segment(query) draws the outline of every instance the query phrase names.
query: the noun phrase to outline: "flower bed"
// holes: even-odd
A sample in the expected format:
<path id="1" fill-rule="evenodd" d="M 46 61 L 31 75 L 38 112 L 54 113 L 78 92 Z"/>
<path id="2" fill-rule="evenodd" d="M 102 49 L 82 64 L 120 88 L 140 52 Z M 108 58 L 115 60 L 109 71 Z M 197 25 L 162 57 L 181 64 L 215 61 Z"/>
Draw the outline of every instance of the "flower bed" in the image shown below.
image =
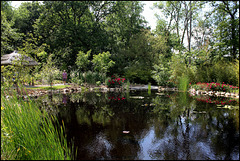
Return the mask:
<path id="1" fill-rule="evenodd" d="M 190 88 L 190 90 L 189 91 L 194 94 L 196 93 L 197 94 L 212 95 L 221 96 L 219 95 L 223 96 L 230 97 L 228 96 L 235 97 L 239 97 L 239 87 L 223 83 L 214 83 L 216 82 L 208 83 L 204 83 L 198 82 L 197 84 L 191 85 L 191 83 L 189 84 Z"/>
<path id="2" fill-rule="evenodd" d="M 189 84 L 191 88 L 194 88 L 196 90 L 214 91 L 232 92 L 233 93 L 239 92 L 239 87 L 227 84 L 223 83 L 225 82 L 221 83 L 214 83 L 216 82 L 208 83 L 204 83 L 198 82 L 197 84 L 191 85 L 191 83 Z"/>

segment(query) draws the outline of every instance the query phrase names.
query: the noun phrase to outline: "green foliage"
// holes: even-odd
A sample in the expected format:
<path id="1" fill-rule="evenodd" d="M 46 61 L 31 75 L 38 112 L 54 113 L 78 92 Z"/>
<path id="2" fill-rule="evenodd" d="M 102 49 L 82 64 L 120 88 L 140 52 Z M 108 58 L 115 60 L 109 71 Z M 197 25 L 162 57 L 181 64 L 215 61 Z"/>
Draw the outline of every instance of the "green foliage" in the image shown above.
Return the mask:
<path id="1" fill-rule="evenodd" d="M 71 87 L 71 85 L 59 85 L 55 86 L 47 86 L 37 87 L 27 88 L 30 89 L 37 89 L 50 90 L 55 90 L 62 89 L 67 87 Z"/>
<path id="2" fill-rule="evenodd" d="M 130 82 L 131 81 L 127 80 L 127 85 L 126 88 L 128 92 L 129 90 Z M 129 95 L 129 92 L 128 93 Z"/>
<path id="3" fill-rule="evenodd" d="M 153 68 L 155 69 L 152 72 L 153 76 L 152 76 L 154 80 L 159 84 L 157 85 L 163 86 L 167 86 L 168 84 L 168 80 L 169 82 L 171 74 L 170 67 L 170 63 L 167 58 L 166 60 L 163 55 L 160 55 L 159 57 L 159 61 L 160 63 L 158 64 L 154 64 Z"/>
<path id="4" fill-rule="evenodd" d="M 93 59 L 92 61 L 94 68 L 95 71 L 102 73 L 107 73 L 109 69 L 110 68 L 114 66 L 115 62 L 110 59 L 111 54 L 110 53 L 109 51 L 101 53 L 100 53 L 97 55 L 93 55 Z"/>
<path id="5" fill-rule="evenodd" d="M 5 12 L 4 13 L 1 9 L 1 57 L 4 54 L 8 54 L 14 50 L 17 49 L 18 42 L 22 40 L 23 34 L 18 33 L 17 30 L 18 29 L 13 28 L 13 22 L 12 22 L 8 20 L 7 19 Z"/>
<path id="6" fill-rule="evenodd" d="M 105 82 L 106 76 L 106 74 L 97 72 L 90 71 L 86 71 L 88 72 L 85 72 L 82 74 L 86 81 L 86 83 L 93 84 L 97 84 L 95 83 L 99 81 L 101 82 Z"/>
<path id="7" fill-rule="evenodd" d="M 80 71 L 86 71 L 87 68 L 89 63 L 90 62 L 89 57 L 91 53 L 91 50 L 89 50 L 85 55 L 83 51 L 79 51 L 78 55 L 77 53 L 77 58 L 75 63 L 76 63 L 77 66 Z"/>
<path id="8" fill-rule="evenodd" d="M 25 55 L 21 55 L 21 56 L 12 61 L 13 65 L 1 66 L 1 70 L 2 74 L 1 74 L 3 78 L 2 85 L 8 87 L 12 86 L 14 84 L 22 84 L 26 82 L 30 82 L 31 76 L 29 72 L 31 67 L 24 65 L 25 64 L 29 63 L 23 59 Z M 15 79 L 13 82 L 13 78 Z"/>
<path id="9" fill-rule="evenodd" d="M 221 56 L 228 54 L 226 55 L 231 55 L 233 59 L 237 59 L 237 54 L 239 57 L 239 15 L 238 17 L 239 9 L 239 1 L 219 1 L 217 2 L 213 1 L 209 3 L 214 7 L 213 14 L 212 14 L 215 21 L 214 20 L 214 25 L 216 25 L 216 28 L 213 36 L 216 38 L 216 43 L 214 44 L 215 48 L 216 53 Z"/>
<path id="10" fill-rule="evenodd" d="M 35 1 L 31 2 L 25 2 L 21 3 L 21 5 L 16 9 L 15 10 L 13 18 L 14 24 L 14 28 L 20 29 L 19 30 L 20 33 L 24 33 L 26 35 L 29 33 L 33 33 L 34 31 L 34 24 L 39 17 L 42 12 L 43 12 L 42 7 L 40 4 L 40 2 Z"/>
<path id="11" fill-rule="evenodd" d="M 32 33 L 30 33 L 24 38 L 26 39 L 22 41 L 22 45 L 18 47 L 18 49 L 19 53 L 28 55 L 29 56 L 33 58 L 38 62 L 46 63 L 48 57 L 49 56 L 45 50 L 46 50 L 50 47 L 45 43 L 41 44 L 38 43 L 42 40 L 42 38 L 41 36 L 36 38 Z M 53 55 L 52 56 L 53 58 Z"/>
<path id="12" fill-rule="evenodd" d="M 233 85 L 238 85 L 239 81 L 239 69 L 238 61 L 234 62 L 230 62 L 222 60 L 219 61 L 211 65 L 205 66 L 198 66 L 196 76 L 197 82 L 226 82 Z"/>
<path id="13" fill-rule="evenodd" d="M 237 86 L 239 86 L 239 60 L 236 59 L 234 63 L 233 61 L 233 71 L 235 74 L 235 75 L 237 82 Z"/>
<path id="14" fill-rule="evenodd" d="M 157 85 L 163 86 L 167 86 L 167 83 L 170 78 L 170 74 L 169 67 L 168 68 L 167 64 L 162 64 L 156 65 L 156 63 L 153 67 L 154 69 L 152 73 L 153 73 L 153 76 L 152 76 L 154 80 L 159 84 Z"/>
<path id="15" fill-rule="evenodd" d="M 45 79 L 49 85 L 52 86 L 53 80 L 55 80 L 59 75 L 60 71 L 54 64 L 52 60 L 52 55 L 50 55 L 48 59 L 46 64 L 44 64 L 42 69 L 40 73 L 41 73 L 41 77 L 44 81 Z"/>
<path id="16" fill-rule="evenodd" d="M 84 79 L 84 78 L 79 75 L 81 73 L 77 71 L 71 71 L 70 78 L 71 76 L 71 82 L 79 85 L 83 85 Z"/>
<path id="17" fill-rule="evenodd" d="M 64 133 L 65 128 L 63 123 L 61 127 L 56 117 L 50 115 L 44 110 L 41 111 L 37 104 L 33 101 L 25 102 L 21 99 L 17 98 L 16 93 L 11 96 L 7 99 L 6 95 L 10 96 L 7 90 L 2 89 L 1 92 L 1 159 L 12 160 L 56 160 L 73 159 L 73 156 L 71 156 L 71 151 L 72 149 L 68 147 L 66 135 Z M 58 126 L 58 128 L 55 127 Z"/>
<path id="18" fill-rule="evenodd" d="M 148 83 L 148 93 L 150 96 L 151 92 L 151 83 Z"/>
<path id="19" fill-rule="evenodd" d="M 97 81 L 96 84 L 98 86 L 102 85 L 101 84 L 101 81 Z"/>
<path id="20" fill-rule="evenodd" d="M 187 75 L 182 75 L 179 80 L 179 83 L 178 88 L 180 91 L 187 92 L 189 83 L 189 79 Z"/>

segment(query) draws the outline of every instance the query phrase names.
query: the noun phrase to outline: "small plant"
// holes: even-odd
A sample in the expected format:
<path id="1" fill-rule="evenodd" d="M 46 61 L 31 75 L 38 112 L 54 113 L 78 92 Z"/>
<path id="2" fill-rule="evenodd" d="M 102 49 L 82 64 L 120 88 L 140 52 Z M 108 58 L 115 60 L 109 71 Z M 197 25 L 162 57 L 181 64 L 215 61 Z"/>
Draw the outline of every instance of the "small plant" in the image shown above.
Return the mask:
<path id="1" fill-rule="evenodd" d="M 150 96 L 151 92 L 151 83 L 148 83 L 148 93 Z"/>
<path id="2" fill-rule="evenodd" d="M 97 86 L 100 86 L 101 84 L 100 80 L 99 82 L 98 80 L 96 83 Z"/>

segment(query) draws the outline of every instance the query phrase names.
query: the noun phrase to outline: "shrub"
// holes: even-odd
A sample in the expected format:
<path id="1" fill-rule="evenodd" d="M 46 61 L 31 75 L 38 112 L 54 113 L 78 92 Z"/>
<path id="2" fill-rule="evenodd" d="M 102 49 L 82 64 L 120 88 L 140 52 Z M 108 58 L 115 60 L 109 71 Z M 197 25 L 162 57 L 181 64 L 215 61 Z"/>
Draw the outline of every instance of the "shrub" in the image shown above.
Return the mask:
<path id="1" fill-rule="evenodd" d="M 239 89 L 239 87 L 227 84 L 223 83 L 225 82 L 221 83 L 217 83 L 213 82 L 209 83 L 204 83 L 198 82 L 198 83 L 191 86 L 193 88 L 196 90 L 214 91 L 218 91 L 231 92 L 237 92 Z"/>
<path id="2" fill-rule="evenodd" d="M 125 80 L 125 78 L 118 78 L 113 75 L 110 77 L 112 78 L 107 80 L 107 85 L 109 88 L 113 88 L 117 86 L 122 86 Z"/>

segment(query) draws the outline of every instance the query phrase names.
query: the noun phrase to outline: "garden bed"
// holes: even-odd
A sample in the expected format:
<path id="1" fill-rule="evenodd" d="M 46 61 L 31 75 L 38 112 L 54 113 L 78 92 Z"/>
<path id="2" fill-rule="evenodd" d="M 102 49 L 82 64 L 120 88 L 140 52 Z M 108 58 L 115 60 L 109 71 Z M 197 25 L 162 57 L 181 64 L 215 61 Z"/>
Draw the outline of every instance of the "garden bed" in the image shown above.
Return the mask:
<path id="1" fill-rule="evenodd" d="M 216 82 L 208 83 L 204 83 L 198 82 L 197 84 L 191 85 L 191 83 L 189 84 L 191 87 L 189 91 L 192 95 L 204 95 L 215 96 L 220 97 L 218 96 L 224 97 L 228 97 L 239 98 L 239 87 L 223 83 L 214 83 Z"/>

